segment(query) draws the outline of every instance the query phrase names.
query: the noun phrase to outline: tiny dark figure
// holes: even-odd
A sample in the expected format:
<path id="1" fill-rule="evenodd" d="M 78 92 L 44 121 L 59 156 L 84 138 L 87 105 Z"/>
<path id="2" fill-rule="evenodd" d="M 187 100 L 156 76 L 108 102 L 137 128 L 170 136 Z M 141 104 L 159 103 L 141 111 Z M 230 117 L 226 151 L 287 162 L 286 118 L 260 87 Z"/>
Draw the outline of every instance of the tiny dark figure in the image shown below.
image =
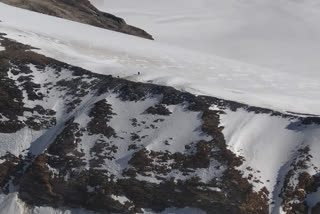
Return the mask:
<path id="1" fill-rule="evenodd" d="M 138 76 L 139 75 L 142 73 L 138 72 Z"/>

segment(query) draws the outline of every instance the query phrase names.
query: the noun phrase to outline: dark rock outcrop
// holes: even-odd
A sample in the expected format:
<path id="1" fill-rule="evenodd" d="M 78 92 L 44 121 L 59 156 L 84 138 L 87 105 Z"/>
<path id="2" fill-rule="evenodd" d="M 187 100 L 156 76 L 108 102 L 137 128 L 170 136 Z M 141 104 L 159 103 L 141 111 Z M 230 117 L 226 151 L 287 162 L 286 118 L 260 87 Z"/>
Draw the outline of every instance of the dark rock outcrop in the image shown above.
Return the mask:
<path id="1" fill-rule="evenodd" d="M 45 139 L 49 142 L 45 149 L 37 154 L 26 153 L 18 157 L 9 154 L 2 158 L 8 160 L 0 164 L 2 170 L 0 187 L 5 189 L 8 183 L 17 185 L 20 198 L 31 206 L 43 206 L 83 208 L 103 213 L 113 212 L 118 213 L 139 213 L 145 208 L 160 212 L 170 207 L 184 208 L 191 207 L 203 210 L 208 213 L 253 214 L 268 214 L 268 192 L 263 189 L 255 193 L 252 185 L 236 167 L 242 164 L 242 159 L 228 149 L 219 122 L 220 112 L 208 109 L 216 101 L 207 97 L 197 96 L 168 87 L 151 84 L 133 82 L 118 78 L 92 73 L 86 70 L 66 64 L 33 52 L 31 48 L 5 38 L 0 42 L 6 49 L 0 53 L 4 67 L 2 71 L 4 77 L 12 81 L 12 85 L 18 85 L 16 94 L 20 95 L 21 106 L 18 110 L 20 123 L 32 130 L 46 130 L 55 129 L 55 123 L 41 123 L 37 126 L 27 121 L 36 115 L 46 121 L 61 120 L 57 115 L 72 115 L 59 125 L 59 131 L 50 139 Z M 204 123 L 197 129 L 205 138 L 199 141 L 187 142 L 184 149 L 174 152 L 166 150 L 175 140 L 173 135 L 159 145 L 164 148 L 159 151 L 145 147 L 141 142 L 150 135 L 154 135 L 168 118 L 175 116 L 176 112 L 170 112 L 167 106 L 174 105 L 195 116 L 195 120 L 200 120 Z M 44 99 L 61 99 L 61 105 L 56 112 L 43 107 L 38 103 L 45 103 Z M 197 174 L 197 170 L 208 170 L 211 166 L 219 175 L 204 182 Z M 128 116 L 120 115 L 148 99 L 153 100 L 138 108 L 141 113 Z M 34 75 L 47 75 L 52 78 L 50 82 L 33 84 Z M 123 168 L 115 169 L 109 168 L 116 162 L 124 163 Z M 27 109 L 26 104 L 35 102 L 39 105 Z M 118 156 L 118 152 L 125 152 L 126 160 Z M 119 123 L 119 118 L 126 118 L 127 124 Z M 41 90 L 43 96 L 35 97 L 28 94 L 38 94 Z M 121 105 L 127 105 L 127 109 L 119 112 Z M 140 180 L 138 176 L 146 178 L 150 177 L 151 181 Z M 121 202 L 116 198 L 121 196 L 127 200 Z M 180 175 L 176 177 L 171 177 L 175 173 Z M 211 162 L 216 162 L 217 166 L 213 166 Z M 80 114 L 86 115 L 79 119 Z"/>

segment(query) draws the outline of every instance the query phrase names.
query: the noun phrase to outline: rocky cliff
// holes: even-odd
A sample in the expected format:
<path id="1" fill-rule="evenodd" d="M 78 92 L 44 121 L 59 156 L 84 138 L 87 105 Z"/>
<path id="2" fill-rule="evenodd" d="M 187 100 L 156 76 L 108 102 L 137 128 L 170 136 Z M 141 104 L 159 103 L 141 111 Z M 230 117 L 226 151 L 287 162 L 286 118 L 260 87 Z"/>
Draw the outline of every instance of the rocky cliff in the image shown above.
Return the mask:
<path id="1" fill-rule="evenodd" d="M 318 118 L 287 115 L 266 109 L 251 107 L 238 103 L 205 96 L 197 96 L 168 87 L 130 81 L 115 77 L 97 74 L 56 60 L 34 52 L 32 47 L 11 40 L 2 35 L 0 42 L 3 49 L 0 53 L 0 189 L 2 194 L 19 193 L 19 198 L 30 207 L 47 206 L 59 209 L 63 207 L 86 209 L 100 213 L 142 213 L 146 210 L 160 212 L 170 207 L 183 208 L 196 208 L 210 214 L 268 214 L 272 206 L 272 189 L 267 188 L 269 181 L 262 180 L 259 174 L 261 169 L 254 169 L 249 166 L 240 171 L 246 160 L 228 148 L 221 119 L 228 111 L 235 112 L 243 111 L 247 114 L 264 115 L 289 121 L 296 131 L 303 127 L 316 127 L 320 124 Z M 318 171 L 311 163 L 312 158 L 308 146 L 301 146 L 285 172 L 279 194 L 281 206 L 286 213 L 306 213 L 311 210 L 306 201 L 320 186 Z M 315 206 L 312 210 L 316 214 L 319 206 Z"/>
<path id="2" fill-rule="evenodd" d="M 220 101 L 207 97 L 199 97 L 170 88 L 149 84 L 136 83 L 114 77 L 99 75 L 32 52 L 29 47 L 4 38 L 0 43 L 6 50 L 0 52 L 1 66 L 1 133 L 0 138 L 3 144 L 9 144 L 1 151 L 1 164 L 0 185 L 2 193 L 8 193 L 17 188 L 21 199 L 31 206 L 76 207 L 101 212 L 130 213 L 141 213 L 145 209 L 160 211 L 170 207 L 189 207 L 198 208 L 209 213 L 268 213 L 268 191 L 264 188 L 258 191 L 253 190 L 253 186 L 236 167 L 242 164 L 242 159 L 227 149 L 219 122 L 219 111 L 210 110 L 210 106 Z M 17 139 L 5 141 L 8 134 Z"/>

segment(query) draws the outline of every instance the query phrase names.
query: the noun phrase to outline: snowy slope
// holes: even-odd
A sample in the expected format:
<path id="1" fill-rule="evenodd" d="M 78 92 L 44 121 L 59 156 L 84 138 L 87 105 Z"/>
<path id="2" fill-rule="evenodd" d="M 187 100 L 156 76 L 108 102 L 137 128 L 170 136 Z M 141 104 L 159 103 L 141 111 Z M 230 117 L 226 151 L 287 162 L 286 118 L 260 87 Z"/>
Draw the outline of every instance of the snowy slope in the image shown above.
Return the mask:
<path id="1" fill-rule="evenodd" d="M 200 105 L 193 108 L 184 101 L 173 104 L 180 97 L 169 93 L 171 104 L 163 104 L 165 116 L 145 112 L 164 100 L 162 96 L 147 96 L 141 99 L 140 95 L 148 92 L 150 85 L 138 89 L 123 91 L 132 96 L 121 100 L 113 81 L 120 81 L 119 85 L 124 84 L 121 79 L 114 80 L 109 77 L 86 73 L 80 69 L 80 74 L 71 74 L 70 69 L 79 70 L 54 62 L 57 66 L 50 63 L 43 67 L 30 63 L 23 65 L 30 69 L 29 74 L 10 70 L 7 75 L 23 93 L 23 103 L 28 110 L 17 118 L 25 123 L 32 117 L 33 122 L 42 124 L 44 116 L 30 111 L 40 105 L 46 110 L 54 110 L 57 123 L 37 129 L 32 127 L 33 123 L 14 133 L 0 133 L 0 157 L 9 152 L 16 156 L 25 156 L 27 151 L 34 155 L 46 155 L 52 162 L 43 162 L 53 177 L 63 175 L 63 180 L 73 183 L 70 173 L 94 170 L 106 170 L 116 179 L 125 179 L 124 171 L 139 167 L 140 161 L 128 163 L 137 155 L 148 157 L 142 163 L 151 161 L 150 165 L 137 172 L 137 182 L 149 182 L 150 186 L 159 184 L 161 180 L 171 178 L 184 181 L 197 175 L 206 186 L 213 177 L 219 179 L 228 168 L 224 162 L 225 155 L 220 163 L 216 156 L 211 157 L 207 167 L 197 167 L 187 173 L 176 168 L 175 161 L 182 160 L 172 154 L 181 153 L 187 157 L 195 154 L 195 143 L 218 140 L 204 133 L 201 127 L 208 122 L 203 118 L 204 113 L 197 109 L 207 108 Z M 0 4 L 0 33 L 7 33 L 7 37 L 41 49 L 35 51 L 65 62 L 77 65 L 100 74 L 110 74 L 131 80 L 156 83 L 171 86 L 198 94 L 211 95 L 282 111 L 290 111 L 313 114 L 320 114 L 320 83 L 318 78 L 307 77 L 298 72 L 292 73 L 263 68 L 214 56 L 210 54 L 195 51 L 184 45 L 185 49 L 166 44 L 161 41 L 153 42 L 27 11 Z M 319 177 L 319 147 L 320 133 L 319 122 L 306 122 L 303 117 L 293 117 L 269 110 L 252 108 L 235 103 L 207 98 L 212 104 L 210 113 L 215 116 L 219 115 L 218 124 L 211 118 L 216 134 L 222 131 L 228 148 L 236 154 L 244 157 L 243 163 L 237 167 L 257 192 L 265 186 L 269 193 L 270 205 L 269 209 L 272 214 L 284 213 L 281 209 L 297 201 L 308 205 L 310 209 L 318 203 L 318 183 L 314 181 L 315 188 L 310 192 L 309 187 L 301 186 L 299 182 L 301 173 L 308 173 L 316 181 Z M 83 210 L 57 210 L 47 207 L 36 207 L 30 210 L 17 198 L 15 186 L 9 182 L 9 196 L 0 195 L 0 214 L 9 213 L 52 214 L 91 213 Z M 38 92 L 47 95 L 39 100 L 30 100 L 25 85 L 29 81 L 40 86 Z M 183 209 L 168 208 L 161 213 L 205 213 L 200 210 L 187 207 Z M 306 197 L 301 199 L 293 197 L 288 200 L 283 196 L 290 195 L 291 186 L 298 191 L 303 191 Z M 113 194 L 111 198 L 121 205 L 131 202 L 126 196 Z M 102 128 L 102 133 L 94 133 L 95 129 L 90 130 L 91 121 L 110 126 Z M 204 186 L 216 194 L 224 194 L 224 179 L 220 187 Z M 71 161 L 71 168 L 62 169 L 59 164 Z M 91 193 L 100 188 L 87 185 L 86 192 Z M 219 155 L 223 148 L 209 148 L 211 152 Z M 116 134 L 104 133 L 111 127 Z M 7 122 L 8 118 L 1 115 L 1 122 Z M 67 144 L 70 136 L 75 146 Z M 176 189 L 173 193 L 178 194 L 181 189 Z M 176 18 L 185 21 L 185 16 Z M 26 188 L 26 179 L 21 187 Z M 143 209 L 144 213 L 149 213 L 149 209 Z M 110 86 L 114 92 L 106 90 Z M 0 51 L 7 50 L 0 46 Z M 228 3 L 220 3 L 224 7 Z M 198 191 L 204 191 L 199 186 Z"/>
<path id="2" fill-rule="evenodd" d="M 276 203 L 270 207 L 271 213 L 275 214 L 282 213 L 280 204 L 282 200 L 279 196 L 285 178 L 295 157 L 299 154 L 297 151 L 302 148 L 308 146 L 310 149 L 312 157 L 312 166 L 309 171 L 310 174 L 316 174 L 319 172 L 313 168 L 320 168 L 319 142 L 320 140 L 320 127 L 316 125 L 303 125 L 296 121 L 285 118 L 277 117 L 266 114 L 261 114 L 249 113 L 244 110 L 239 110 L 235 112 L 228 110 L 225 114 L 221 115 L 221 125 L 225 127 L 223 132 L 226 138 L 227 143 L 235 153 L 244 157 L 246 162 L 239 168 L 244 171 L 246 177 L 250 174 L 254 175 L 254 179 L 259 179 L 263 183 L 255 183 L 254 186 L 258 189 L 265 185 L 271 193 L 271 200 Z M 312 208 L 317 202 L 310 204 Z M 319 201 L 318 197 L 315 201 Z"/>
<path id="3" fill-rule="evenodd" d="M 137 38 L 76 23 L 42 15 L 0 4 L 0 30 L 9 34 L 10 37 L 42 49 L 37 51 L 50 56 L 86 68 L 98 73 L 118 75 L 136 81 L 141 81 L 173 86 L 180 89 L 200 94 L 212 95 L 242 102 L 258 106 L 267 107 L 284 111 L 319 114 L 320 96 L 318 92 L 320 85 L 318 79 L 307 76 L 302 73 L 288 73 L 259 67 L 188 50 L 174 47 L 158 42 L 147 41 Z M 139 71 L 143 75 L 136 75 Z"/>
<path id="4" fill-rule="evenodd" d="M 212 171 L 215 161 L 209 157 L 195 165 L 189 160 L 197 159 L 200 146 L 206 148 L 213 139 L 210 133 L 204 133 L 201 106 L 190 107 L 191 102 L 195 105 L 199 103 L 194 96 L 182 93 L 173 89 L 149 84 L 134 83 L 121 79 L 96 74 L 34 53 L 26 46 L 1 37 L 0 43 L 7 48 L 0 52 L 1 72 L 0 138 L 0 209 L 0 214 L 89 213 L 94 212 L 67 208 L 72 207 L 95 209 L 85 205 L 91 202 L 94 206 L 100 206 L 96 195 L 104 200 L 100 210 L 122 213 L 135 208 L 134 201 L 142 199 L 132 196 L 130 191 L 125 193 L 121 185 L 134 181 L 133 188 L 148 181 L 149 187 L 158 188 L 160 182 L 169 178 L 186 181 L 199 174 L 204 182 L 218 176 L 218 170 Z M 173 208 L 174 206 L 167 205 L 161 209 L 162 213 L 178 212 L 187 213 L 205 213 L 199 209 L 183 206 L 181 210 Z M 143 206 L 138 205 L 139 212 L 152 213 L 155 208 L 147 204 Z M 78 198 L 78 205 L 69 205 L 70 198 Z M 45 188 L 52 184 L 56 185 L 55 188 Z M 45 184 L 47 178 L 52 179 L 49 184 Z M 189 165 L 188 170 L 184 169 L 184 164 Z M 17 191 L 23 202 L 17 198 Z M 82 195 L 89 197 L 83 201 Z M 70 184 L 76 181 L 76 187 Z M 55 210 L 49 206 L 61 208 Z M 119 188 L 113 188 L 114 185 L 119 185 Z M 120 183 L 112 183 L 114 179 Z M 7 126 L 13 127 L 8 131 Z M 58 191 L 52 195 L 51 191 Z M 57 199 L 54 195 L 60 195 Z M 9 107 L 3 106 L 8 103 Z M 6 83 L 6 87 L 1 86 Z"/>
<path id="5" fill-rule="evenodd" d="M 317 78 L 320 65 L 317 58 L 320 52 L 319 40 L 320 30 L 318 25 L 320 18 L 319 12 L 320 6 L 317 1 L 271 0 L 261 0 L 257 1 L 251 0 L 226 0 L 222 1 L 216 0 L 165 0 L 161 1 L 151 0 L 90 0 L 100 9 L 113 12 L 125 18 L 151 32 L 157 40 L 173 45 L 192 49 L 261 66 L 292 73 L 301 73 L 312 76 Z"/>

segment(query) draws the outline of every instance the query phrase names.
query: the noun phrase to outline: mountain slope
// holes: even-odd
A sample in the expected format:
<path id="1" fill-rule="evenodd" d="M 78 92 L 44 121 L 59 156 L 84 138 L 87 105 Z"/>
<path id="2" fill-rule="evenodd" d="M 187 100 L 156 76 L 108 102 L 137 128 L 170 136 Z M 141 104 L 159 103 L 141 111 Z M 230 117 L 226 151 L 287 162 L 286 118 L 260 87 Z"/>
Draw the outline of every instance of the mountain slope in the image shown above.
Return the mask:
<path id="1" fill-rule="evenodd" d="M 158 212 L 172 207 L 183 208 L 187 207 L 200 209 L 208 213 L 270 213 L 277 213 L 283 210 L 309 210 L 318 202 L 309 202 L 309 198 L 316 192 L 319 185 L 318 166 L 319 157 L 317 143 L 319 139 L 320 118 L 287 115 L 266 109 L 252 107 L 211 97 L 197 96 L 170 88 L 151 84 L 137 83 L 118 78 L 93 73 L 32 52 L 29 47 L 2 37 L 1 46 L 5 49 L 0 52 L 1 60 L 2 101 L 0 130 L 1 148 L 1 191 L 5 194 L 19 192 L 19 198 L 31 206 L 39 206 L 84 208 L 98 212 L 108 211 L 117 213 L 138 212 L 148 209 Z M 271 126 L 279 131 L 273 140 L 266 132 Z M 266 161 L 272 154 L 274 162 Z M 302 196 L 298 192 L 302 190 L 306 193 Z M 308 183 L 304 183 L 301 179 L 308 179 Z M 259 130 L 252 128 L 260 126 Z M 272 206 L 271 201 L 277 202 Z"/>
<path id="2" fill-rule="evenodd" d="M 166 45 L 160 42 L 151 41 L 68 21 L 0 4 L 0 30 L 16 40 L 39 48 L 38 52 L 59 60 L 102 74 L 110 74 L 130 79 L 135 81 L 152 82 L 156 84 L 167 85 L 197 94 L 215 96 L 256 106 L 265 107 L 281 111 L 297 112 L 320 115 L 320 107 L 319 81 L 315 78 L 299 73 L 292 74 L 263 68 L 210 55 Z M 139 71 L 141 75 L 137 75 Z"/>
<path id="3" fill-rule="evenodd" d="M 1 88 L 3 106 L 1 110 L 2 119 L 1 124 L 2 133 L 0 137 L 3 144 L 1 154 L 2 166 L 1 186 L 4 193 L 19 191 L 19 197 L 29 205 L 60 207 L 77 207 L 101 212 L 106 211 L 118 213 L 141 212 L 143 208 L 159 211 L 172 207 L 189 207 L 198 208 L 210 213 L 214 210 L 224 213 L 247 213 L 252 206 L 266 214 L 268 208 L 266 190 L 253 191 L 252 186 L 235 167 L 241 164 L 242 160 L 227 149 L 220 129 L 218 112 L 209 110 L 210 106 L 219 100 L 207 97 L 199 97 L 170 88 L 149 84 L 136 83 L 121 79 L 95 74 L 34 53 L 28 47 L 3 38 L 0 44 L 6 48 L 1 52 L 2 66 L 2 81 L 10 85 Z M 254 201 L 255 195 L 264 197 L 258 202 Z M 243 182 L 242 186 L 234 186 L 233 182 Z M 7 105 L 16 106 L 8 109 Z M 25 141 L 20 141 L 21 136 Z M 7 140 L 6 136 L 12 137 Z"/>
<path id="4" fill-rule="evenodd" d="M 286 113 L 225 100 L 211 96 L 226 91 L 221 85 L 210 86 L 234 75 L 239 77 L 230 82 L 242 87 L 260 76 L 263 69 L 227 60 L 169 47 L 162 44 L 26 11 L 0 4 L 0 30 L 9 34 L 1 34 L 0 55 L 0 213 L 104 213 L 108 212 L 123 213 L 247 213 L 317 213 L 319 202 L 319 117 L 310 114 Z M 303 109 L 312 113 L 317 107 L 315 97 L 302 97 L 311 104 L 284 102 L 299 107 L 287 109 L 278 104 L 278 90 L 270 90 L 268 99 L 262 97 L 265 103 L 287 110 Z M 276 79 L 287 75 L 271 73 L 269 77 L 275 87 L 284 86 L 287 98 L 297 100 L 299 96 L 298 90 L 287 91 L 296 87 L 283 85 L 286 81 Z M 210 96 L 196 95 L 166 86 L 157 85 L 149 81 L 176 86 L 190 91 L 206 84 Z M 248 84 L 247 91 L 239 97 L 250 103 L 247 92 L 259 98 L 259 92 L 252 90 L 252 85 Z M 208 72 L 209 67 L 215 65 L 213 72 Z M 68 62 L 85 67 L 76 67 Z M 84 68 L 93 68 L 94 73 Z M 99 59 L 100 54 L 108 57 Z M 97 70 L 96 63 L 102 66 Z M 62 31 L 67 28 L 74 31 Z M 275 101 L 270 104 L 267 99 Z M 219 76 L 216 81 L 212 78 Z"/>
<path id="5" fill-rule="evenodd" d="M 87 0 L 48 0 L 44 1 L 40 0 L 1 0 L 1 2 L 12 5 L 18 7 L 30 10 L 37 12 L 54 16 L 91 25 L 115 31 L 137 36 L 149 39 L 153 39 L 152 36 L 143 30 L 133 26 L 127 25 L 124 19 L 120 18 L 108 13 L 102 12 L 97 9 Z"/>
<path id="6" fill-rule="evenodd" d="M 320 67 L 318 56 L 320 52 L 320 29 L 318 24 L 320 20 L 319 12 L 320 6 L 317 1 L 277 0 L 226 0 L 222 1 L 216 0 L 164 0 L 160 1 L 152 0 L 136 0 L 132 1 L 122 0 L 90 0 L 96 7 L 103 11 L 111 11 L 115 14 L 129 20 L 132 23 L 141 27 L 154 35 L 157 41 L 161 41 L 171 45 L 187 48 L 208 54 L 211 54 L 289 73 L 299 73 L 317 78 Z"/>

